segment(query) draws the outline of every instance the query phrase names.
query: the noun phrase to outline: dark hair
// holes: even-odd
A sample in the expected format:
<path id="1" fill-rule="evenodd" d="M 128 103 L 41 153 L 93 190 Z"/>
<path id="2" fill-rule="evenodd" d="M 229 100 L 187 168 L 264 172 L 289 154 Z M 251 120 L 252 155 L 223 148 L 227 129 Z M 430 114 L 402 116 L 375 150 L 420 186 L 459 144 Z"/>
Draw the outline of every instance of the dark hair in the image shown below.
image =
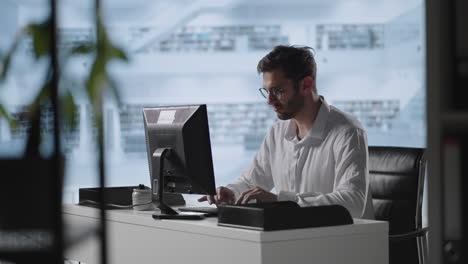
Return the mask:
<path id="1" fill-rule="evenodd" d="M 316 73 L 316 65 L 314 57 L 311 51 L 313 51 L 312 47 L 302 46 L 288 46 L 280 45 L 273 48 L 273 50 L 260 60 L 257 66 L 258 73 L 270 72 L 278 69 L 282 70 L 286 78 L 297 81 L 307 76 L 311 76 L 315 81 Z"/>

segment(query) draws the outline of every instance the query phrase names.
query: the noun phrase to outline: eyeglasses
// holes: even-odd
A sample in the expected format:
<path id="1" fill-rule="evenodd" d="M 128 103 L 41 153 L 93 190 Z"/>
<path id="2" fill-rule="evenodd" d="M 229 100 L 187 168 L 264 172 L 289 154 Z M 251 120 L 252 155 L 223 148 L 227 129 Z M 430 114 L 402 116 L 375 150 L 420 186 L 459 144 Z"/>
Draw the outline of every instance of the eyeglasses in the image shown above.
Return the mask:
<path id="1" fill-rule="evenodd" d="M 259 90 L 261 94 L 264 98 L 268 99 L 270 92 L 272 93 L 273 97 L 276 97 L 274 98 L 278 99 L 283 95 L 284 91 L 284 89 L 278 88 L 272 88 L 270 91 L 262 87 L 263 88 L 259 88 Z"/>

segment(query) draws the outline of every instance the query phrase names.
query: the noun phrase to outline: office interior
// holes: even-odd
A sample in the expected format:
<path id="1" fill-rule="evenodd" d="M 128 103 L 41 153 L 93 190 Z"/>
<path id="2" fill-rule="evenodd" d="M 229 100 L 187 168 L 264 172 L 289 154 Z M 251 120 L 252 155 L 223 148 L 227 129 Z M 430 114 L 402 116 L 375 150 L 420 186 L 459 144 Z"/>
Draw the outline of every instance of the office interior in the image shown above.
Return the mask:
<path id="1" fill-rule="evenodd" d="M 140 184 L 150 185 L 143 122 L 142 108 L 148 106 L 207 104 L 216 184 L 225 185 L 235 180 L 250 163 L 270 126 L 278 119 L 258 91 L 263 80 L 256 72 L 257 62 L 276 45 L 303 45 L 313 47 L 318 68 L 316 89 L 329 103 L 356 117 L 367 130 L 369 146 L 394 146 L 426 149 L 430 168 L 427 175 L 423 212 L 423 225 L 435 229 L 429 232 L 430 263 L 456 263 L 444 258 L 444 200 L 443 183 L 445 135 L 459 139 L 457 131 L 466 136 L 467 118 L 466 107 L 462 106 L 451 112 L 450 93 L 444 90 L 443 80 L 451 79 L 455 69 L 443 69 L 445 65 L 453 65 L 444 52 L 433 56 L 442 47 L 452 47 L 461 33 L 455 29 L 462 22 L 452 21 L 448 5 L 436 0 L 394 0 L 390 1 L 344 0 L 321 1 L 317 0 L 258 0 L 191 1 L 187 0 L 157 1 L 133 0 L 101 1 L 103 21 L 112 42 L 126 53 L 129 62 L 113 62 L 106 68 L 117 85 L 121 104 L 111 94 L 103 101 L 105 165 L 107 186 L 132 186 Z M 69 59 L 61 68 L 61 83 L 70 90 L 77 104 L 76 127 L 62 134 L 62 150 L 66 158 L 62 201 L 69 204 L 78 202 L 80 188 L 99 186 L 96 139 L 97 131 L 92 122 L 93 110 L 82 90 L 85 84 L 84 76 L 92 66 L 92 56 L 84 55 Z M 46 60 L 35 61 L 32 53 L 33 43 L 29 37 L 19 43 L 8 77 L 0 85 L 0 103 L 18 119 L 36 94 L 48 67 Z M 96 28 L 92 16 L 94 1 L 61 0 L 58 6 L 58 21 L 59 51 L 95 41 Z M 49 0 L 5 0 L 0 3 L 0 27 L 3 36 L 0 40 L 0 55 L 6 54 L 19 29 L 30 23 L 43 20 L 50 12 Z M 13 129 L 5 119 L 0 119 L 0 158 L 21 157 L 26 144 L 27 122 L 21 122 Z M 53 151 L 53 126 L 46 111 L 41 155 L 50 156 Z M 466 69 L 466 48 L 460 47 L 448 55 L 460 58 Z M 445 134 L 444 111 L 456 116 Z M 456 17 L 462 17 L 468 10 L 461 4 Z M 183 195 L 186 200 L 195 203 L 198 195 Z M 461 241 L 462 236 L 456 232 L 450 239 Z M 453 30 L 446 34 L 438 32 L 444 27 Z M 454 215 L 461 218 L 462 212 L 459 207 Z M 443 39 L 428 43 L 429 39 L 435 40 L 440 33 Z M 436 16 L 432 24 L 428 16 Z M 439 68 L 430 67 L 440 61 Z M 461 195 L 449 198 L 461 200 Z M 431 200 L 436 209 L 431 212 Z M 436 14 L 441 6 L 442 14 Z"/>

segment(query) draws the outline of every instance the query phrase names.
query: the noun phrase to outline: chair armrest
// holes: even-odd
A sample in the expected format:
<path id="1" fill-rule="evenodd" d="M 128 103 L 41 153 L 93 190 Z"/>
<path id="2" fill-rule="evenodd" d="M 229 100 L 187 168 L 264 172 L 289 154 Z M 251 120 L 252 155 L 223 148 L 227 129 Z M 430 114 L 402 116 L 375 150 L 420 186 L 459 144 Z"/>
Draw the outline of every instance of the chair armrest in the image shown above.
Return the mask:
<path id="1" fill-rule="evenodd" d="M 424 228 L 419 229 L 406 233 L 394 235 L 389 235 L 390 242 L 391 241 L 397 241 L 410 239 L 419 237 L 424 236 L 426 235 L 428 231 L 428 227 L 424 227 Z"/>

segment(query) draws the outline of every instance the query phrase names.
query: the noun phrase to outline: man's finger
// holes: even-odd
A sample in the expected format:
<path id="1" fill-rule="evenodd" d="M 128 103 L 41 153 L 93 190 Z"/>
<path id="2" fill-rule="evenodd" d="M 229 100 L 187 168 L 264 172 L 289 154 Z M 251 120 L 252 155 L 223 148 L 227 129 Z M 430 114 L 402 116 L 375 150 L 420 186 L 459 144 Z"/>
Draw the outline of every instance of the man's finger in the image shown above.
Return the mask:
<path id="1" fill-rule="evenodd" d="M 241 193 L 235 202 L 236 205 L 239 205 L 248 191 Z"/>
<path id="2" fill-rule="evenodd" d="M 243 192 L 240 196 L 239 194 L 239 196 L 235 202 L 235 205 L 239 205 L 242 200 L 243 200 L 244 194 Z"/>
<path id="3" fill-rule="evenodd" d="M 263 192 L 256 190 L 255 191 L 250 193 L 245 196 L 242 202 L 242 204 L 247 204 L 249 201 L 254 200 L 259 200 L 258 198 L 261 194 Z"/>
<path id="4" fill-rule="evenodd" d="M 231 204 L 235 202 L 231 200 L 235 199 L 233 197 L 234 195 L 230 189 L 225 188 L 221 190 L 218 195 L 218 200 L 219 198 L 220 203 L 227 204 Z"/>
<path id="5" fill-rule="evenodd" d="M 246 194 L 241 202 L 241 204 L 247 204 L 251 196 L 251 194 L 247 194 L 247 196 Z"/>
<path id="6" fill-rule="evenodd" d="M 206 197 L 209 199 L 207 199 L 209 204 L 212 205 L 210 204 L 216 203 L 213 196 L 210 195 Z"/>
<path id="7" fill-rule="evenodd" d="M 229 204 L 235 204 L 236 201 L 235 196 L 233 196 L 229 198 Z"/>
<path id="8" fill-rule="evenodd" d="M 202 196 L 204 197 L 200 197 L 198 200 L 198 202 L 208 201 L 206 200 L 208 200 L 207 196 Z"/>
<path id="9" fill-rule="evenodd" d="M 251 189 L 251 190 L 246 191 L 241 194 L 238 198 L 235 204 L 237 205 L 242 203 L 244 199 L 245 196 L 251 193 L 256 191 L 255 189 Z"/>

